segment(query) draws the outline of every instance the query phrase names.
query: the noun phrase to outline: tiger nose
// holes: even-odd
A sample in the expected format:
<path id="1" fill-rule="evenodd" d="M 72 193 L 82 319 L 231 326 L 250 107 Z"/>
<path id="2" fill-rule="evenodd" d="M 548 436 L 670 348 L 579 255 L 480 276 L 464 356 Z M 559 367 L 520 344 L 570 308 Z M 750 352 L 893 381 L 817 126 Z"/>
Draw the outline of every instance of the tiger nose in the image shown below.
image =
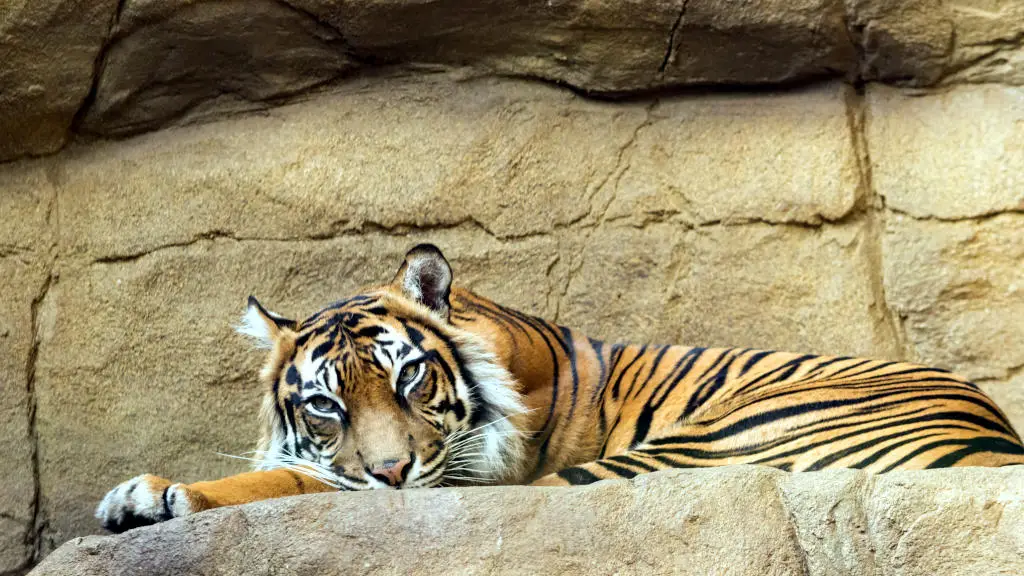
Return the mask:
<path id="1" fill-rule="evenodd" d="M 371 474 L 379 480 L 383 481 L 392 486 L 399 486 L 404 480 L 409 468 L 410 462 L 409 458 L 386 460 L 381 462 L 371 468 Z"/>

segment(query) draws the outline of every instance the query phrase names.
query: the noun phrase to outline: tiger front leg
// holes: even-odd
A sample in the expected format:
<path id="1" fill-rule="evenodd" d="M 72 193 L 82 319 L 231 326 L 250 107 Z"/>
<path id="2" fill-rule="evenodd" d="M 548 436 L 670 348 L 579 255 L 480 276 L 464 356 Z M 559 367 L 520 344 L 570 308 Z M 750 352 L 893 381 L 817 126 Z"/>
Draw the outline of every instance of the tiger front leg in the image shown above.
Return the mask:
<path id="1" fill-rule="evenodd" d="M 144 474 L 122 483 L 107 493 L 97 508 L 95 515 L 107 531 L 119 532 L 172 519 L 207 509 L 209 506 L 201 494 L 191 490 L 184 484 L 177 483 L 149 474 Z"/>
<path id="2" fill-rule="evenodd" d="M 168 480 L 152 475 L 141 475 L 118 485 L 106 495 L 98 507 L 96 513 L 104 528 L 112 532 L 119 532 L 184 516 L 212 508 L 241 504 L 274 498 L 308 493 L 332 491 L 337 489 L 288 468 L 244 473 L 217 480 L 189 484 L 173 483 Z"/>

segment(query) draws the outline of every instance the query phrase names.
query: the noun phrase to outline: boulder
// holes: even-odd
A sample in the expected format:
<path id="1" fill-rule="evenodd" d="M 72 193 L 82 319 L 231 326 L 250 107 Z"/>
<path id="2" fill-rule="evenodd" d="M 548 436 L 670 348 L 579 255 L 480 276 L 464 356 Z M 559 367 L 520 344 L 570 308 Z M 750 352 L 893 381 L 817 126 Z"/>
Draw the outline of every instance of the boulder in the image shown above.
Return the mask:
<path id="1" fill-rule="evenodd" d="M 953 4 L 935 0 L 628 0 L 489 0 L 430 2 L 402 0 L 44 0 L 37 2 L 16 1 L 4 9 L 0 32 L 0 161 L 58 150 L 74 135 L 115 137 L 275 106 L 351 79 L 373 77 L 385 68 L 420 75 L 443 69 L 461 69 L 467 76 L 494 75 L 534 79 L 571 87 L 588 94 L 618 97 L 689 87 L 791 85 L 822 78 L 927 86 L 970 83 L 1024 84 L 1024 8 L 1018 0 L 967 0 Z"/>
<path id="2" fill-rule="evenodd" d="M 334 79 L 355 66 L 339 33 L 284 2 L 261 0 L 229 0 L 212 2 L 199 0 L 126 0 L 103 58 L 95 99 L 82 118 L 82 131 L 110 136 L 156 129 L 187 113 L 197 118 L 212 106 L 221 114 L 248 109 L 273 99 L 299 94 Z"/>
<path id="3" fill-rule="evenodd" d="M 931 86 L 937 84 L 982 83 L 1002 83 L 1016 85 L 1024 84 L 1024 5 L 1016 0 L 970 0 L 952 3 L 939 0 L 846 0 L 849 30 L 860 56 L 858 76 L 863 79 L 917 86 Z"/>
<path id="4" fill-rule="evenodd" d="M 74 538 L 43 561 L 31 575 L 340 574 L 692 574 L 726 573 L 738 575 L 843 575 L 876 574 L 880 576 L 1009 574 L 1024 572 L 1024 468 L 942 470 L 869 476 L 852 470 L 791 474 L 761 467 L 730 467 L 704 470 L 669 471 L 575 488 L 510 487 L 338 493 L 300 496 L 210 511 L 116 536 Z"/>
<path id="5" fill-rule="evenodd" d="M 55 152 L 63 146 L 69 138 L 73 118 L 83 105 L 93 87 L 96 63 L 109 32 L 119 0 L 5 0 L 0 15 L 0 162 L 25 155 L 39 155 Z"/>

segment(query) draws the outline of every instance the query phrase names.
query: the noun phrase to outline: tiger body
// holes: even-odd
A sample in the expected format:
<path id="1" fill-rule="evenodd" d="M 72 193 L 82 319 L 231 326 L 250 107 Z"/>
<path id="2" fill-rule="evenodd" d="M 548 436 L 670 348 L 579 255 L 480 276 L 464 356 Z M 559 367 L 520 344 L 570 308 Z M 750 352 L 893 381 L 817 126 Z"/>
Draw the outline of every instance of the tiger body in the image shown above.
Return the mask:
<path id="1" fill-rule="evenodd" d="M 1024 445 L 1003 413 L 974 383 L 943 370 L 902 362 L 730 348 L 606 344 L 544 320 L 515 311 L 465 290 L 451 288 L 451 269 L 436 248 L 421 245 L 410 252 L 392 283 L 326 307 L 301 323 L 276 316 L 251 299 L 243 331 L 270 350 L 262 375 L 267 387 L 260 421 L 264 431 L 254 472 L 186 486 L 145 474 L 110 491 L 96 513 L 108 529 L 119 530 L 225 505 L 308 492 L 478 484 L 578 485 L 672 468 L 759 464 L 796 472 L 832 468 L 860 468 L 871 472 L 942 467 L 1024 464 Z"/>
<path id="2" fill-rule="evenodd" d="M 1021 440 L 1005 416 L 976 385 L 950 372 L 909 363 L 731 348 L 605 344 L 543 320 L 518 313 L 467 292 L 453 293 L 453 320 L 497 343 L 501 359 L 524 385 L 523 392 L 531 416 L 525 427 L 530 436 L 524 472 L 513 483 L 583 484 L 606 478 L 628 477 L 662 468 L 699 467 L 739 464 L 764 464 L 792 472 L 853 467 L 873 472 L 956 466 L 996 466 L 1024 462 Z"/>

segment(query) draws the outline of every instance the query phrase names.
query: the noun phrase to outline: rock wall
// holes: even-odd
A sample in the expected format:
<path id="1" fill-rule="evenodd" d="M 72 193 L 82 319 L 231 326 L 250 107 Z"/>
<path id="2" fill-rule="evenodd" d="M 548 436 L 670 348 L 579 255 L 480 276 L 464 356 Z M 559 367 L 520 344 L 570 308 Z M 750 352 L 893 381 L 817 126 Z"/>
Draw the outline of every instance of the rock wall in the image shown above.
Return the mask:
<path id="1" fill-rule="evenodd" d="M 601 2 L 368 3 L 43 0 L 7 3 L 0 17 L 0 161 L 0 308 L 0 426 L 7 451 L 0 463 L 0 574 L 16 573 L 69 538 L 97 531 L 90 512 L 107 488 L 144 470 L 188 482 L 238 471 L 241 464 L 215 454 L 248 451 L 254 439 L 259 356 L 230 330 L 250 292 L 278 311 L 301 316 L 360 286 L 389 278 L 405 249 L 419 240 L 438 243 L 453 261 L 457 280 L 493 298 L 605 339 L 741 346 L 912 359 L 953 369 L 976 379 L 1024 430 L 1024 19 L 1021 2 L 856 1 L 744 2 L 717 0 Z"/>
<path id="2" fill-rule="evenodd" d="M 919 86 L 982 83 L 1024 84 L 1024 4 L 1016 0 L 760 0 L 628 0 L 614 3 L 583 0 L 451 0 L 431 2 L 315 0 L 7 0 L 0 16 L 0 135 L 0 160 L 54 152 L 76 134 L 123 135 L 154 129 L 179 119 L 230 109 L 252 109 L 385 64 L 466 65 L 491 73 L 551 81 L 589 92 L 619 94 L 695 85 L 764 85 L 833 77 L 857 82 L 880 81 Z"/>
<path id="3" fill-rule="evenodd" d="M 1017 574 L 1024 572 L 1024 468 L 946 470 L 934 472 L 901 472 L 871 477 L 855 471 L 827 471 L 792 475 L 760 467 L 734 467 L 717 469 L 658 472 L 629 481 L 605 482 L 578 488 L 482 488 L 310 495 L 217 510 L 112 537 L 89 537 L 73 540 L 51 555 L 32 574 L 36 576 L 243 574 L 259 575 L 340 574 L 437 575 L 650 574 L 766 576 L 903 576 Z"/>

